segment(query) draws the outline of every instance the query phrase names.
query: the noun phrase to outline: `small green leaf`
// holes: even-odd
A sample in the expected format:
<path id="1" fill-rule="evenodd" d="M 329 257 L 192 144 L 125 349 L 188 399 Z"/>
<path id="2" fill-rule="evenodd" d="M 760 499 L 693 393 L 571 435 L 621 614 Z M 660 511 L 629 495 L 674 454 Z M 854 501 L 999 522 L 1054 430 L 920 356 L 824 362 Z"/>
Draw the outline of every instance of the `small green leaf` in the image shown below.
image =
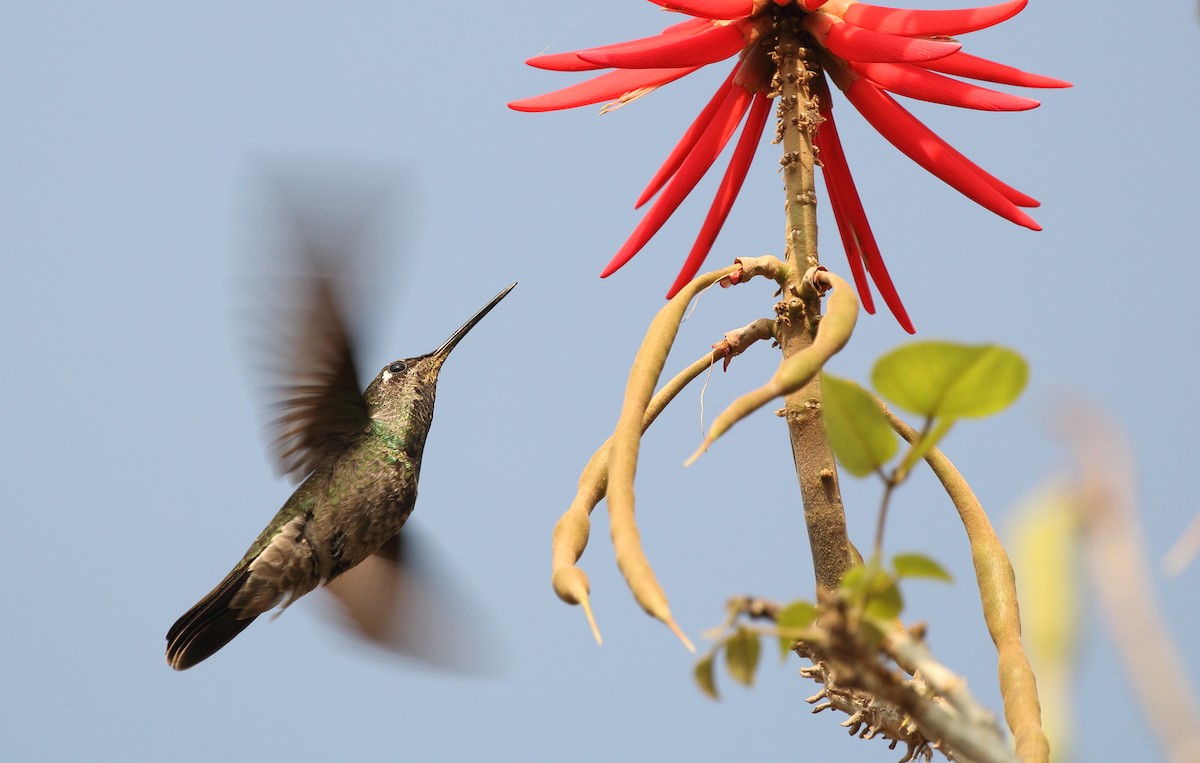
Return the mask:
<path id="1" fill-rule="evenodd" d="M 713 700 L 719 700 L 719 695 L 716 688 L 714 670 L 714 654 L 709 654 L 697 662 L 694 668 L 694 677 L 701 690 Z"/>
<path id="2" fill-rule="evenodd" d="M 740 627 L 725 645 L 727 667 L 732 677 L 737 681 L 747 686 L 752 686 L 759 659 L 761 646 L 757 635 Z"/>
<path id="3" fill-rule="evenodd" d="M 849 599 L 860 603 L 875 590 L 880 590 L 890 584 L 890 577 L 880 568 L 877 559 L 873 558 L 865 564 L 859 564 L 849 569 L 843 576 L 841 583 L 842 593 Z"/>
<path id="4" fill-rule="evenodd" d="M 782 631 L 807 628 L 815 622 L 817 615 L 817 609 L 815 605 L 807 601 L 799 600 L 790 604 L 779 612 L 776 623 L 778 628 Z M 784 635 L 779 638 L 781 657 L 786 658 L 791 651 L 796 639 L 788 635 Z"/>
<path id="5" fill-rule="evenodd" d="M 866 617 L 883 623 L 887 623 L 897 617 L 903 609 L 903 600 L 899 589 L 895 582 L 888 577 L 888 584 L 879 590 L 873 591 L 866 605 L 865 612 Z"/>
<path id="6" fill-rule="evenodd" d="M 881 575 L 886 579 L 886 573 L 883 573 L 876 559 L 872 558 L 865 564 L 859 564 L 846 571 L 842 577 L 841 588 L 846 596 L 852 598 L 857 595 L 865 595 L 870 592 L 872 584 L 877 584 Z"/>
<path id="7" fill-rule="evenodd" d="M 920 341 L 907 344 L 883 356 L 877 361 L 872 374 L 872 383 L 885 398 L 908 411 L 928 417 L 938 416 L 947 418 L 980 417 L 991 415 L 1009 406 L 1020 395 L 1028 380 L 1028 365 L 1018 353 L 995 345 L 968 345 L 939 341 Z"/>
<path id="8" fill-rule="evenodd" d="M 843 594 L 855 605 L 863 608 L 866 617 L 878 620 L 885 625 L 903 610 L 903 601 L 894 577 L 880 568 L 874 559 L 866 566 L 859 566 L 852 568 L 843 576 L 842 585 Z"/>
<path id="9" fill-rule="evenodd" d="M 898 578 L 923 578 L 939 580 L 946 582 L 953 582 L 952 576 L 935 560 L 927 556 L 914 553 L 896 554 L 892 561 Z"/>
<path id="10" fill-rule="evenodd" d="M 898 440 L 887 419 L 872 395 L 853 382 L 822 372 L 821 381 L 823 395 L 822 414 L 828 433 L 830 443 L 838 460 L 847 471 L 859 477 L 866 476 L 889 461 L 897 452 Z"/>
<path id="11" fill-rule="evenodd" d="M 868 593 L 866 589 L 867 575 L 866 567 L 860 564 L 847 570 L 844 574 L 841 581 L 841 590 L 844 596 L 852 602 L 859 604 L 864 601 Z"/>

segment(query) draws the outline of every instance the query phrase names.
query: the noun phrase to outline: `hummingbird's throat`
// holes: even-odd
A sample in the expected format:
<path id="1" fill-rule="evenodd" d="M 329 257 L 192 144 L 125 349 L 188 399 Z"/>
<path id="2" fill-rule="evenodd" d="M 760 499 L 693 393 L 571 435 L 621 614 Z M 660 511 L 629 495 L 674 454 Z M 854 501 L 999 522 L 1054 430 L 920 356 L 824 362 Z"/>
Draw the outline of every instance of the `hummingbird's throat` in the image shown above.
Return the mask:
<path id="1" fill-rule="evenodd" d="M 381 440 L 384 444 L 389 453 L 389 456 L 394 460 L 405 453 L 408 448 L 408 444 L 403 437 L 380 422 L 372 420 L 372 433 Z"/>

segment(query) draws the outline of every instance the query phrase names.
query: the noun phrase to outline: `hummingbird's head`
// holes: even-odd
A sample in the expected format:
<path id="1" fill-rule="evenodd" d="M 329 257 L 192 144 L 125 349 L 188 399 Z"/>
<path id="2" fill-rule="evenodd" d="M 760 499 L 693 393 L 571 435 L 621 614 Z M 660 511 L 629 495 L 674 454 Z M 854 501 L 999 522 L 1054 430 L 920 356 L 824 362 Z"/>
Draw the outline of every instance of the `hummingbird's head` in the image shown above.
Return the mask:
<path id="1" fill-rule="evenodd" d="M 381 399 L 394 399 L 400 397 L 408 397 L 415 393 L 419 395 L 419 389 L 435 387 L 441 367 L 450 353 L 466 334 L 515 287 L 514 283 L 504 289 L 454 333 L 437 349 L 430 353 L 421 356 L 394 361 L 383 368 L 377 377 L 368 387 L 366 395 L 369 402 Z"/>

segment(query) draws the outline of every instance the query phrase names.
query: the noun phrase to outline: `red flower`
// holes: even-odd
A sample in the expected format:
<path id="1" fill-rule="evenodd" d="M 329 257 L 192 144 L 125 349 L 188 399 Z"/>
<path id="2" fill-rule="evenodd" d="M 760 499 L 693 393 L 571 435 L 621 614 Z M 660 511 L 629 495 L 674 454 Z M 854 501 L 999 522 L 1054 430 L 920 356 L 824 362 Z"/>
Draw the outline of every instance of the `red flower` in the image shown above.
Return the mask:
<path id="1" fill-rule="evenodd" d="M 510 102 L 509 107 L 519 111 L 550 111 L 611 101 L 601 112 L 620 106 L 707 65 L 738 54 L 738 63 L 686 132 L 636 202 L 638 208 L 657 195 L 657 200 L 601 275 L 608 276 L 632 258 L 661 227 L 715 161 L 741 123 L 742 132 L 706 220 L 668 296 L 672 296 L 697 273 L 722 226 L 745 177 L 771 110 L 774 67 L 771 59 L 779 17 L 790 13 L 810 38 L 804 45 L 817 49 L 822 69 L 875 129 L 909 158 L 983 207 L 1019 225 L 1040 231 L 1040 226 L 1022 210 L 1039 202 L 998 180 L 963 156 L 897 103 L 887 92 L 952 106 L 995 111 L 1025 110 L 1038 106 L 1038 101 L 981 87 L 945 75 L 1027 87 L 1069 87 L 1068 82 L 1025 72 L 964 53 L 952 37 L 1006 21 L 1024 8 L 1028 0 L 1010 0 L 994 6 L 959 10 L 911 10 L 879 7 L 852 0 L 650 0 L 663 8 L 693 16 L 655 36 L 601 47 L 531 58 L 528 65 L 558 71 L 612 71 L 546 95 Z M 831 205 L 864 308 L 875 312 L 866 276 L 873 280 L 885 303 L 907 331 L 914 331 L 875 243 L 838 136 L 825 79 L 813 78 L 823 120 L 815 137 Z"/>

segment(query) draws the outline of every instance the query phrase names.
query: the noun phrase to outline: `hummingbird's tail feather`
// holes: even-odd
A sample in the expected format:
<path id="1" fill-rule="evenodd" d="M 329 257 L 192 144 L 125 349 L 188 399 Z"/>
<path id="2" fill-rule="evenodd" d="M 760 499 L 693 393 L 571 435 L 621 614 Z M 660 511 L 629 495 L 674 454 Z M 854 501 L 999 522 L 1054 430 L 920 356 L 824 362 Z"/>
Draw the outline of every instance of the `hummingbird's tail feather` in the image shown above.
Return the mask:
<path id="1" fill-rule="evenodd" d="M 168 664 L 176 670 L 185 670 L 206 659 L 224 646 L 248 626 L 258 616 L 230 607 L 232 600 L 240 592 L 250 576 L 250 571 L 245 565 L 232 572 L 215 588 L 179 619 L 168 632 L 166 656 Z"/>

